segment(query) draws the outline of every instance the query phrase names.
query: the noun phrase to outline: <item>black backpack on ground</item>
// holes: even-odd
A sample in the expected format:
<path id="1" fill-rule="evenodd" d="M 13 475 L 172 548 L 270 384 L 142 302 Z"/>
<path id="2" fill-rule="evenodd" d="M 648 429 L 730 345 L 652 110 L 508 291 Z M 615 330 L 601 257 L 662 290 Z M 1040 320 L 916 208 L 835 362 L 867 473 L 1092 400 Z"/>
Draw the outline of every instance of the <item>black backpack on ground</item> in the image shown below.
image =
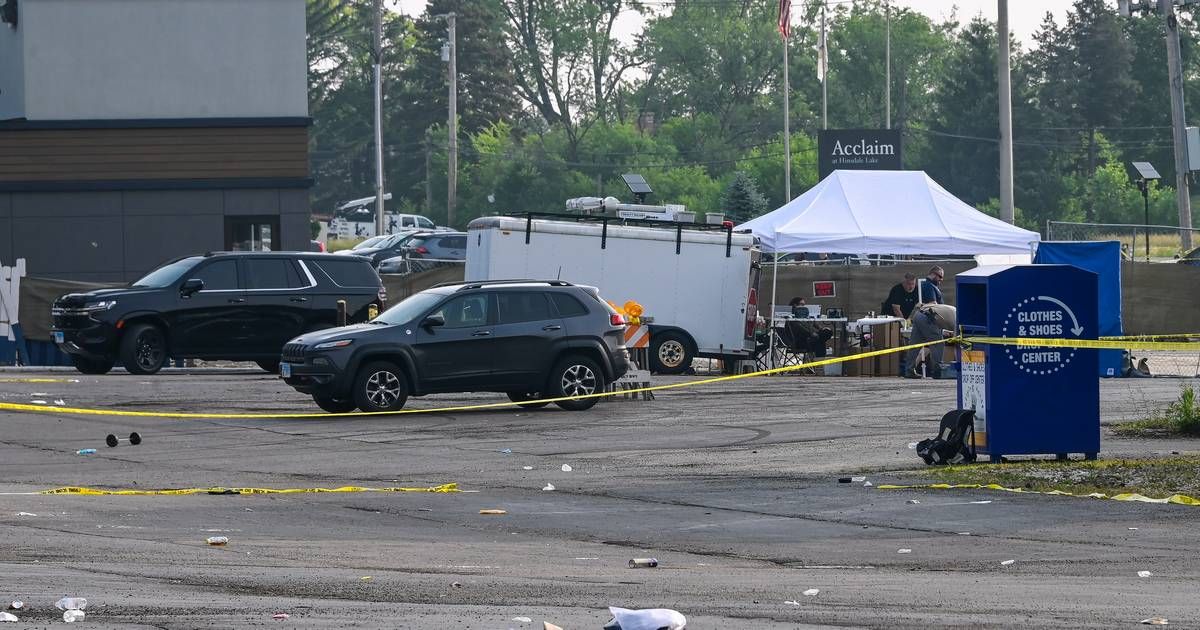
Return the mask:
<path id="1" fill-rule="evenodd" d="M 971 410 L 955 410 L 945 414 L 941 420 L 939 430 L 936 437 L 918 442 L 916 452 L 929 465 L 969 463 L 975 461 L 976 457 L 974 446 L 974 422 L 975 412 Z"/>

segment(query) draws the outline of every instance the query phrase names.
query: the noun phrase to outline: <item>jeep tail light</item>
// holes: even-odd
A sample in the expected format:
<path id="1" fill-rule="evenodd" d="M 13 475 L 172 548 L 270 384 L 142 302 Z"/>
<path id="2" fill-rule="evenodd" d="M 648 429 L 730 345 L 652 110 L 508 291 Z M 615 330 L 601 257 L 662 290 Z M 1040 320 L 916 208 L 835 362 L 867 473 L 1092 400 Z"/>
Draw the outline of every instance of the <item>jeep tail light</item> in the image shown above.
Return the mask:
<path id="1" fill-rule="evenodd" d="M 419 254 L 425 255 L 429 254 L 429 250 L 426 247 L 422 246 L 418 246 L 414 251 Z"/>
<path id="2" fill-rule="evenodd" d="M 627 323 L 622 315 L 618 313 L 610 313 L 610 322 L 612 326 L 625 326 Z"/>

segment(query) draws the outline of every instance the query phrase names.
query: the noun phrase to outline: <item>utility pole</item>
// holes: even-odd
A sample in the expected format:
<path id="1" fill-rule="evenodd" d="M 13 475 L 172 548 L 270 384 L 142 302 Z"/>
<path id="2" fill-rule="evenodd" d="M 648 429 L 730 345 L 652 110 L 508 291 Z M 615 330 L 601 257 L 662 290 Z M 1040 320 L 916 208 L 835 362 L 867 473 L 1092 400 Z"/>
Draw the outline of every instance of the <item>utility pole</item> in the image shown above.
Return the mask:
<path id="1" fill-rule="evenodd" d="M 826 4 L 823 0 L 821 10 L 821 31 L 820 42 L 819 61 L 822 71 L 822 129 L 828 129 L 827 106 L 827 87 L 829 71 L 828 64 L 826 20 Z"/>
<path id="2" fill-rule="evenodd" d="M 374 0 L 373 66 L 374 84 L 374 133 L 375 155 L 375 207 L 376 211 L 375 230 L 376 235 L 382 235 L 384 231 L 384 190 L 383 167 L 382 126 L 382 87 L 381 83 L 382 43 L 382 0 Z"/>
<path id="3" fill-rule="evenodd" d="M 445 15 L 448 25 L 448 66 L 449 74 L 448 115 L 448 157 L 447 188 L 447 225 L 453 228 L 455 221 L 457 182 L 458 143 L 457 132 L 457 92 L 456 45 L 456 14 L 452 12 Z"/>
<path id="4" fill-rule="evenodd" d="M 1015 214 L 1013 190 L 1013 154 L 1010 49 L 1010 43 L 1008 13 L 1008 0 L 997 0 L 998 20 L 997 24 L 998 54 L 997 62 L 1000 140 L 999 144 L 1000 198 L 1000 219 L 1010 224 L 1015 224 Z"/>
<path id="5" fill-rule="evenodd" d="M 887 0 L 885 7 L 886 21 L 885 66 L 885 129 L 891 129 L 891 23 L 890 0 Z"/>
<path id="6" fill-rule="evenodd" d="M 1176 188 L 1181 244 L 1184 251 L 1190 250 L 1192 246 L 1190 194 L 1188 180 L 1188 163 L 1186 142 L 1183 74 L 1181 64 L 1180 42 L 1173 0 L 1160 0 L 1159 5 L 1166 21 L 1166 41 L 1168 57 L 1174 145 L 1174 157 Z"/>
<path id="7" fill-rule="evenodd" d="M 424 144 L 425 170 L 425 189 L 426 197 L 425 210 L 427 214 L 432 211 L 433 201 L 433 193 L 431 177 L 432 169 L 432 131 L 430 127 L 426 129 Z"/>

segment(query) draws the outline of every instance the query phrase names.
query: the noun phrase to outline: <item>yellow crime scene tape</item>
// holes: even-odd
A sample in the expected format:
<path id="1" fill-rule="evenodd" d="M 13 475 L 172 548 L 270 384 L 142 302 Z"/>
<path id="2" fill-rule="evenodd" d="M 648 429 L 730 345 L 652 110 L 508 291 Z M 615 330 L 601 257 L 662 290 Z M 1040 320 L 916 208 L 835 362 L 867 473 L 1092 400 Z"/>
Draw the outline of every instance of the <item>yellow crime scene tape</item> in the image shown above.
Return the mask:
<path id="1" fill-rule="evenodd" d="M 891 354 L 930 346 L 951 341 L 947 339 L 865 352 L 844 357 L 838 357 L 747 373 L 631 389 L 624 389 L 571 397 L 559 397 L 517 402 L 512 401 L 445 407 L 414 409 L 403 409 L 398 411 L 329 413 L 318 412 L 300 413 L 210 413 L 134 411 L 55 406 L 0 402 L 0 410 L 56 414 L 162 418 L 179 419 L 323 419 L 343 417 L 461 412 L 514 407 L 537 403 L 553 403 L 562 401 L 619 396 L 699 386 L 784 373 Z"/>
<path id="2" fill-rule="evenodd" d="M 1150 341 L 1167 339 L 1171 340 L 1192 339 L 1200 339 L 1200 333 L 1174 333 L 1170 334 L 1140 335 L 1102 336 L 1101 335 L 1100 340 L 1121 340 L 1144 341 Z"/>
<path id="3" fill-rule="evenodd" d="M 214 495 L 298 494 L 325 493 L 457 493 L 462 492 L 456 483 L 448 483 L 430 487 L 386 487 L 378 488 L 354 486 L 346 486 L 334 488 L 289 488 L 283 489 L 261 488 L 227 488 L 221 487 L 201 488 L 165 489 L 139 490 L 125 489 L 106 489 L 72 486 L 55 488 L 34 493 L 40 495 L 128 496 L 176 496 L 206 494 Z"/>
<path id="4" fill-rule="evenodd" d="M 1035 347 L 1057 347 L 1083 349 L 1144 350 L 1183 351 L 1200 352 L 1200 342 L 1172 342 L 1137 340 L 1131 338 L 1127 340 L 1105 339 L 1098 340 L 1057 338 L 1028 338 L 990 337 L 982 336 L 980 337 L 965 337 L 960 340 L 963 345 L 982 344 Z"/>
<path id="5" fill-rule="evenodd" d="M 1122 493 L 1111 495 L 1100 493 L 1078 494 L 1059 490 L 1049 491 L 1034 491 L 1016 487 L 1007 487 L 996 484 L 938 484 L 898 485 L 882 484 L 875 487 L 880 490 L 927 489 L 943 490 L 948 489 L 982 489 L 1022 494 L 1031 494 L 1055 496 L 1067 496 L 1081 498 L 1089 498 L 1159 504 L 1173 504 L 1191 506 L 1200 506 L 1200 499 L 1195 498 L 1187 495 L 1177 494 L 1162 498 L 1154 498 L 1136 493 Z"/>

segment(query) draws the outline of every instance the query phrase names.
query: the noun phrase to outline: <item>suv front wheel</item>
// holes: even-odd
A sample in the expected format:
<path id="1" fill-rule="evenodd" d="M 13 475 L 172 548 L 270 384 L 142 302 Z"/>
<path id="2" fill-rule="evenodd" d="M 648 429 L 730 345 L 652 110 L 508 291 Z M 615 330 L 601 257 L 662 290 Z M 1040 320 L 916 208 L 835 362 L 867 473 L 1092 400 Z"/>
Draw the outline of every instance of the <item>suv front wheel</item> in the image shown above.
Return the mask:
<path id="1" fill-rule="evenodd" d="M 393 364 L 386 362 L 371 362 L 360 368 L 354 383 L 352 392 L 355 405 L 364 412 L 394 412 L 402 409 L 408 397 L 408 387 L 405 374 Z"/>
<path id="2" fill-rule="evenodd" d="M 577 354 L 560 360 L 551 372 L 547 388 L 551 398 L 582 396 L 604 392 L 606 383 L 600 367 L 591 359 Z M 589 409 L 598 402 L 598 398 L 593 397 L 574 400 L 564 400 L 556 403 L 560 408 L 570 411 L 581 411 Z"/>
<path id="3" fill-rule="evenodd" d="M 167 350 L 166 337 L 161 329 L 151 324 L 136 324 L 127 329 L 121 340 L 119 355 L 122 364 L 129 373 L 139 375 L 147 375 L 156 373 L 162 368 L 167 359 Z"/>

